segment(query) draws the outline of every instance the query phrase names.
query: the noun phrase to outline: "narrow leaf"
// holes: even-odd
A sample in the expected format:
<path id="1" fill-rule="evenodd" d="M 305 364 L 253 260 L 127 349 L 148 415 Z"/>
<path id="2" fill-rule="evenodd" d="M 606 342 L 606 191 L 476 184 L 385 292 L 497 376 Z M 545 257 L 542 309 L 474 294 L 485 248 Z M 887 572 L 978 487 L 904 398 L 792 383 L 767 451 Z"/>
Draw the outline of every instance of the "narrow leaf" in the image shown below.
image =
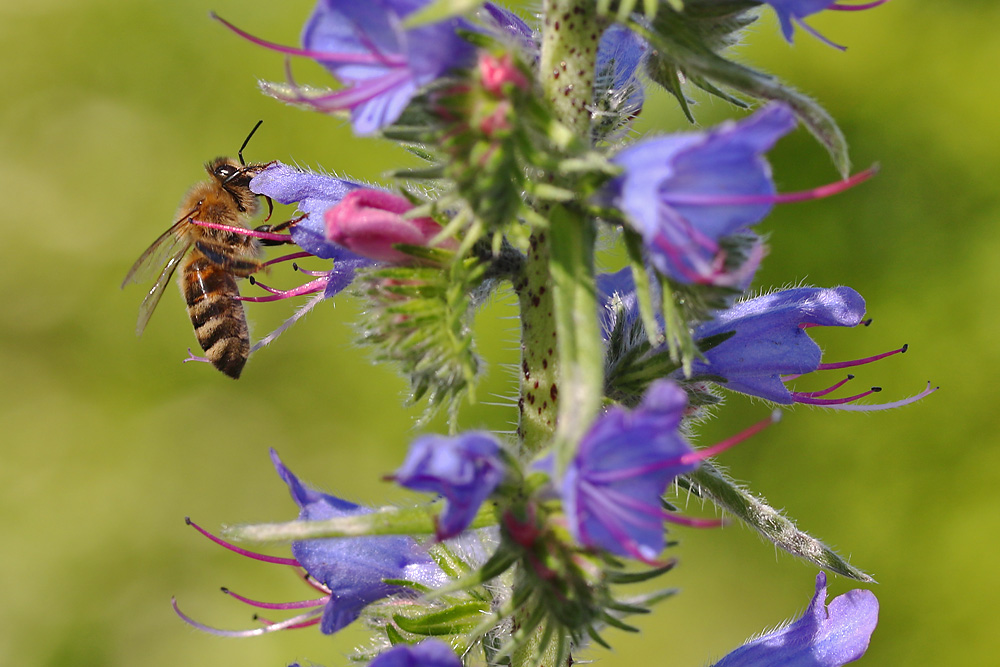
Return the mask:
<path id="1" fill-rule="evenodd" d="M 852 565 L 819 540 L 798 529 L 794 522 L 769 505 L 765 500 L 752 494 L 737 484 L 708 462 L 702 462 L 699 468 L 684 476 L 691 485 L 722 509 L 734 515 L 769 541 L 792 555 L 802 558 L 821 568 L 826 569 L 849 578 L 868 583 L 875 582 L 872 577 Z"/>

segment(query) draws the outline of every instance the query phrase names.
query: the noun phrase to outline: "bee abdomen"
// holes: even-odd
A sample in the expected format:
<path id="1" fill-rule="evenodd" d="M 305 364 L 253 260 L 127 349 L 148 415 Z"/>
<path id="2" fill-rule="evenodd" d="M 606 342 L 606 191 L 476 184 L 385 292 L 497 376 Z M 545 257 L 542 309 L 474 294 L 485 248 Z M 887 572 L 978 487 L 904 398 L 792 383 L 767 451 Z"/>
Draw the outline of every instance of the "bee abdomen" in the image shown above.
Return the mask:
<path id="1" fill-rule="evenodd" d="M 211 262 L 199 253 L 194 252 L 182 271 L 181 285 L 196 336 L 207 357 L 218 370 L 235 379 L 239 377 L 249 355 L 250 347 L 249 332 L 242 303 L 236 299 L 239 295 L 234 275 Z"/>

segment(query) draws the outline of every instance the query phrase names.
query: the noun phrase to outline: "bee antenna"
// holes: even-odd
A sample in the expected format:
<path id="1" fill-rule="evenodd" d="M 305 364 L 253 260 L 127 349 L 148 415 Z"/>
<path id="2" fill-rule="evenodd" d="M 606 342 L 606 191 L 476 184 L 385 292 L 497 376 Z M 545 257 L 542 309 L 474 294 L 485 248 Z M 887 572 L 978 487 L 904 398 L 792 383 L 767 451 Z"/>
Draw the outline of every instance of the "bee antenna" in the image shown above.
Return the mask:
<path id="1" fill-rule="evenodd" d="M 243 156 L 243 151 L 246 147 L 250 140 L 257 130 L 263 121 L 262 119 L 257 122 L 244 141 L 239 150 L 238 155 L 241 166 L 246 166 Z"/>

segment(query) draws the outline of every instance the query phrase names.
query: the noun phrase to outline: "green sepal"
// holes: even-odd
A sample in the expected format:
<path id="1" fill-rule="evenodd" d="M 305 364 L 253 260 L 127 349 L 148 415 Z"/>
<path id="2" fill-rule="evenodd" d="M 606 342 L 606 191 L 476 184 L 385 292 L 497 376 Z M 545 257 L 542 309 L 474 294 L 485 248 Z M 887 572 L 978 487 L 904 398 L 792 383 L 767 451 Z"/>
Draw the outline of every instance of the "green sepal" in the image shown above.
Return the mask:
<path id="1" fill-rule="evenodd" d="M 235 541 L 260 543 L 297 541 L 311 539 L 356 537 L 386 535 L 433 535 L 435 531 L 435 520 L 436 512 L 433 506 L 398 508 L 387 507 L 368 513 L 314 521 L 297 521 L 225 527 L 222 532 L 227 538 Z M 470 525 L 472 529 L 496 525 L 496 518 L 493 506 L 486 505 L 480 509 Z"/>
<path id="2" fill-rule="evenodd" d="M 387 578 L 382 581 L 388 585 L 397 586 L 410 589 L 422 594 L 428 593 L 433 589 L 423 584 L 409 580 L 401 579 Z"/>
<path id="3" fill-rule="evenodd" d="M 828 570 L 849 578 L 868 583 L 875 582 L 872 577 L 849 563 L 824 543 L 800 530 L 794 522 L 772 507 L 762 498 L 752 494 L 746 489 L 738 485 L 726 475 L 708 462 L 703 461 L 697 469 L 678 478 L 678 483 L 698 495 L 709 499 L 718 507 L 731 514 L 756 531 L 776 546 L 823 569 Z"/>
<path id="4" fill-rule="evenodd" d="M 442 587 L 436 589 L 428 595 L 426 599 L 435 599 L 455 592 L 464 591 L 483 584 L 501 575 L 517 562 L 520 554 L 511 549 L 500 546 L 480 568 Z"/>
<path id="5" fill-rule="evenodd" d="M 473 393 L 481 362 L 475 352 L 471 331 L 474 293 L 483 281 L 489 265 L 476 258 L 459 259 L 449 250 L 399 244 L 399 248 L 425 265 L 375 268 L 360 272 L 355 288 L 371 304 L 365 315 L 362 342 L 375 348 L 377 359 L 397 362 L 411 385 L 411 404 L 427 398 L 427 406 L 422 419 L 427 420 L 442 405 L 446 406 L 452 419 L 464 396 L 474 401 Z"/>
<path id="6" fill-rule="evenodd" d="M 471 601 L 452 605 L 446 609 L 413 616 L 398 614 L 393 615 L 392 620 L 402 630 L 409 633 L 426 636 L 436 636 L 460 634 L 467 632 L 478 626 L 482 616 L 490 611 L 489 605 L 479 601 Z"/>
<path id="7" fill-rule="evenodd" d="M 672 561 L 659 567 L 635 572 L 629 572 L 610 570 L 606 573 L 606 577 L 609 584 L 624 584 L 639 583 L 647 581 L 662 575 L 671 570 L 677 565 Z"/>
<path id="8" fill-rule="evenodd" d="M 634 633 L 640 632 L 639 629 L 620 620 L 610 613 L 605 612 L 599 615 L 599 620 L 605 624 L 623 631 Z"/>
<path id="9" fill-rule="evenodd" d="M 394 625 L 388 623 L 384 626 L 387 639 L 392 646 L 399 644 L 409 644 L 412 643 L 401 635 Z"/>
<path id="10" fill-rule="evenodd" d="M 644 261 L 642 239 L 640 234 L 626 226 L 623 230 L 623 236 L 633 277 L 640 317 L 651 345 L 656 346 L 662 344 L 665 340 L 658 321 L 653 299 L 652 288 L 652 279 Z"/>

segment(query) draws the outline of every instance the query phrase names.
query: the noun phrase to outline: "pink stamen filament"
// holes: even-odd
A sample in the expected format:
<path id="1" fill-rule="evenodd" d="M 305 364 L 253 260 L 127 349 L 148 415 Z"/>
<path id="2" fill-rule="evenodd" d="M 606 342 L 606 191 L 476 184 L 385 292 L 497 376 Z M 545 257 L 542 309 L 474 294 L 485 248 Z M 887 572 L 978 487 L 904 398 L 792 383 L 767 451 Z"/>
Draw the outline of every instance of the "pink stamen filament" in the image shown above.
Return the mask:
<path id="1" fill-rule="evenodd" d="M 831 393 L 845 384 L 850 380 L 854 379 L 854 375 L 848 375 L 846 378 L 836 383 L 825 389 L 809 392 L 799 392 L 795 395 L 811 398 L 817 398 Z"/>
<path id="2" fill-rule="evenodd" d="M 214 535 L 201 527 L 187 517 L 185 519 L 186 523 L 194 528 L 204 536 L 219 545 L 238 554 L 257 560 L 272 563 L 300 567 L 300 563 L 295 558 L 285 558 L 269 556 L 246 550 L 236 546 Z"/>
<path id="3" fill-rule="evenodd" d="M 918 394 L 913 396 L 896 401 L 886 403 L 865 405 L 849 404 L 833 406 L 825 406 L 844 411 L 858 411 L 860 412 L 886 410 L 904 406 L 916 402 L 938 390 L 939 387 L 932 387 L 929 381 L 926 388 Z"/>
<path id="4" fill-rule="evenodd" d="M 284 291 L 272 288 L 256 280 L 253 281 L 254 284 L 271 293 L 274 296 L 256 297 L 246 297 L 240 296 L 235 298 L 240 301 L 247 302 L 269 302 L 306 295 L 313 294 L 324 290 L 329 281 L 328 277 L 322 277 L 290 290 Z"/>
<path id="5" fill-rule="evenodd" d="M 259 636 L 284 629 L 300 627 L 304 624 L 314 624 L 320 621 L 323 609 L 320 608 L 278 623 L 269 624 L 266 627 L 240 631 L 229 631 L 211 627 L 196 621 L 180 610 L 175 598 L 171 598 L 171 604 L 176 614 L 186 623 L 197 629 L 213 635 L 234 638 L 241 638 Z"/>
<path id="6" fill-rule="evenodd" d="M 300 601 L 283 603 L 270 603 L 254 600 L 238 594 L 232 591 L 227 588 L 223 587 L 222 592 L 252 607 L 277 610 L 300 609 L 319 607 L 325 605 L 330 599 L 329 595 L 317 599 Z"/>
<path id="7" fill-rule="evenodd" d="M 862 4 L 845 4 L 835 3 L 826 8 L 831 10 L 850 11 L 867 10 L 882 5 L 889 0 L 874 0 L 874 1 Z"/>
<path id="8" fill-rule="evenodd" d="M 790 392 L 795 402 L 804 404 L 824 406 L 830 407 L 849 403 L 882 391 L 882 387 L 873 387 L 869 390 L 850 397 L 832 399 L 812 398 L 808 393 Z"/>
<path id="9" fill-rule="evenodd" d="M 211 11 L 210 16 L 221 23 L 233 32 L 254 44 L 276 52 L 309 58 L 326 63 L 335 63 L 339 65 L 354 64 L 360 64 L 383 65 L 389 67 L 398 67 L 406 65 L 406 60 L 401 56 L 388 55 L 379 53 L 338 53 L 315 51 L 286 46 L 265 40 L 244 31 Z"/>
<path id="10" fill-rule="evenodd" d="M 278 263 L 312 256 L 307 252 L 303 251 L 299 252 L 293 253 L 275 258 L 264 263 L 264 266 L 270 266 Z M 293 265 L 293 269 L 297 270 L 297 267 Z"/>
<path id="11" fill-rule="evenodd" d="M 265 624 L 266 628 L 270 629 L 277 625 L 282 625 L 283 627 L 277 629 L 299 629 L 316 625 L 322 621 L 321 617 L 317 617 L 292 624 L 288 624 L 285 622 L 280 623 L 275 623 L 263 617 L 255 616 L 255 619 Z"/>
<path id="12" fill-rule="evenodd" d="M 276 98 L 289 102 L 307 104 L 318 110 L 325 112 L 353 108 L 385 93 L 410 79 L 411 73 L 407 70 L 393 70 L 387 74 L 357 83 L 346 89 L 315 96 L 304 94 L 301 88 L 289 77 L 289 84 L 295 92 L 294 96 L 274 94 Z"/>
<path id="13" fill-rule="evenodd" d="M 285 331 L 314 308 L 317 304 L 323 300 L 325 296 L 321 290 L 313 297 L 275 330 L 263 338 L 253 345 L 250 351 L 251 355 L 272 342 Z"/>
<path id="14" fill-rule="evenodd" d="M 309 276 L 316 277 L 327 276 L 330 272 L 329 270 L 310 270 L 304 269 L 293 263 L 293 270 Z M 307 253 L 302 253 L 306 256 L 310 255 Z"/>
<path id="15" fill-rule="evenodd" d="M 286 242 L 290 240 L 290 235 L 265 232 L 261 232 L 246 228 L 202 221 L 198 220 L 191 220 L 191 223 L 201 227 L 225 231 L 239 235 L 268 240 L 282 242 Z"/>
<path id="16" fill-rule="evenodd" d="M 867 364 L 893 355 L 906 353 L 909 345 L 903 345 L 901 348 L 876 355 L 860 359 L 842 362 L 826 363 L 821 363 L 816 370 L 827 370 L 840 369 Z"/>
<path id="17" fill-rule="evenodd" d="M 741 195 L 686 193 L 669 193 L 664 196 L 664 201 L 672 205 L 693 205 L 716 206 L 792 203 L 828 197 L 837 194 L 853 187 L 869 179 L 878 172 L 878 167 L 874 166 L 844 180 L 824 185 L 810 190 L 790 193 L 778 193 L 771 195 Z"/>
<path id="18" fill-rule="evenodd" d="M 780 421 L 782 412 L 776 409 L 772 411 L 769 416 L 744 430 L 710 447 L 704 448 L 682 456 L 680 460 L 682 464 L 687 465 L 699 462 L 727 450 L 757 434 L 769 426 Z"/>

